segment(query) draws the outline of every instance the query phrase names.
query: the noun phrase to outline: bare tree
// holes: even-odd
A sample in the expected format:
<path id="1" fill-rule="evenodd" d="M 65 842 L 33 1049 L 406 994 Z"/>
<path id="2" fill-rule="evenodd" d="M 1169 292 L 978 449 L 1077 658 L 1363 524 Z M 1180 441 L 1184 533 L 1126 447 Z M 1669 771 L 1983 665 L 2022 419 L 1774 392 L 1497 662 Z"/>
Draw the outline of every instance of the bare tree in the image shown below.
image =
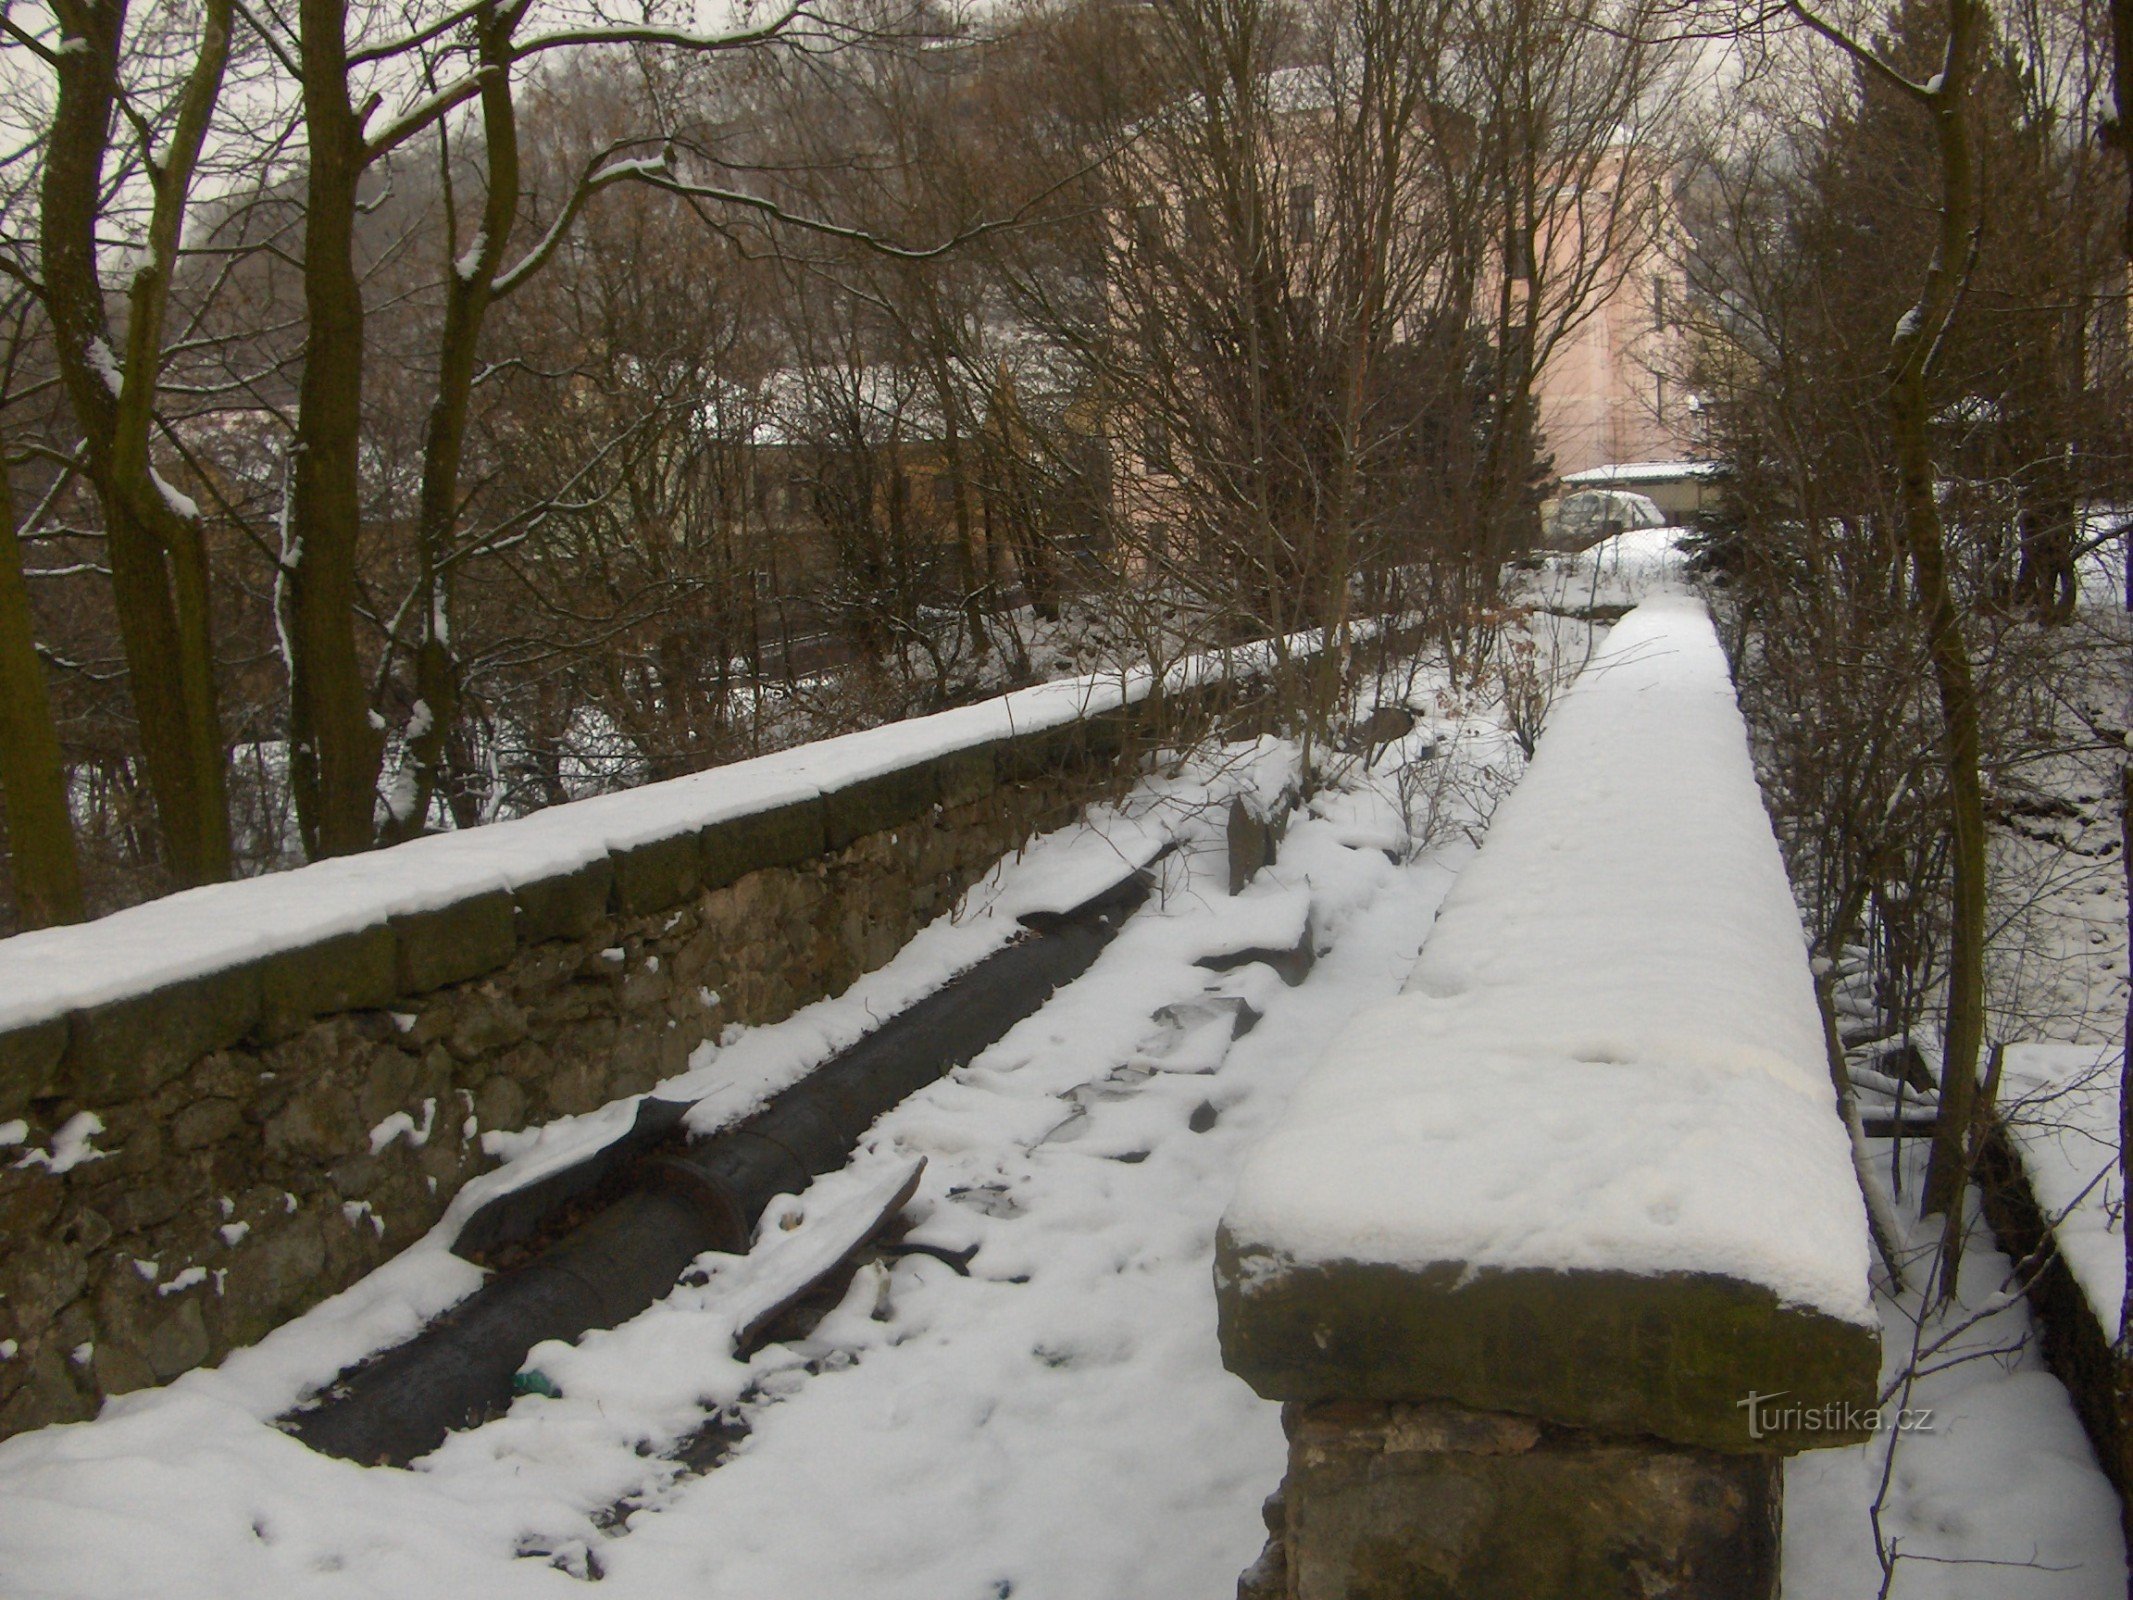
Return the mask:
<path id="1" fill-rule="evenodd" d="M 192 27 L 156 17 L 144 33 L 129 28 L 126 0 L 54 0 L 55 37 L 39 38 L 9 19 L 9 34 L 47 64 L 57 84 L 42 176 L 40 293 L 50 319 L 56 360 L 84 443 L 83 470 L 102 502 L 116 607 L 147 766 L 170 866 L 181 884 L 224 877 L 230 869 L 230 843 L 210 620 L 206 545 L 198 507 L 159 475 L 150 452 L 164 367 L 170 294 L 194 179 L 230 57 L 232 0 L 204 0 Z M 103 272 L 103 232 L 135 185 L 148 191 L 126 285 L 124 334 L 113 333 Z M 112 141 L 121 128 L 127 144 L 114 167 Z"/>

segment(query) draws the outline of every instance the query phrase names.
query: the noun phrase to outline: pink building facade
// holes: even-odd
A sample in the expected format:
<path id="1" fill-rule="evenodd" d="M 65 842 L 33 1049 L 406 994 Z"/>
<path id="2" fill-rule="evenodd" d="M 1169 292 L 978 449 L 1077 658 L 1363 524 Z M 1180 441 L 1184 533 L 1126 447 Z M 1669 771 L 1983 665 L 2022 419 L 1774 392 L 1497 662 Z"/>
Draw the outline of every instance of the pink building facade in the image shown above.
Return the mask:
<path id="1" fill-rule="evenodd" d="M 1535 397 L 1544 446 L 1559 477 L 1603 466 L 1684 459 L 1692 442 L 1694 408 L 1680 378 L 1681 320 L 1685 291 L 1678 229 L 1664 214 L 1641 230 L 1608 275 L 1612 288 L 1549 352 L 1538 375 Z"/>

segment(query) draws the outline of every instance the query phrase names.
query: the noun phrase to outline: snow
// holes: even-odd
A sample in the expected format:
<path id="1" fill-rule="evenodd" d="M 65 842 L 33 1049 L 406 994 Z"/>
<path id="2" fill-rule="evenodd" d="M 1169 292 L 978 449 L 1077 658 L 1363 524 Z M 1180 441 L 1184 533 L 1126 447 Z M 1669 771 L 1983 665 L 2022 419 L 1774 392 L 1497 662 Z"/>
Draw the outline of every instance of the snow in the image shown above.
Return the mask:
<path id="1" fill-rule="evenodd" d="M 1669 596 L 1631 612 L 1555 711 L 1526 778 L 1498 810 L 1479 861 L 1462 876 L 1400 998 L 1355 1019 L 1297 1092 L 1285 1122 L 1248 1161 L 1227 1217 L 1234 1237 L 1294 1262 L 1719 1273 L 1847 1321 L 1870 1324 L 1867 1229 L 1843 1127 L 1835 1112 L 1799 920 L 1759 793 L 1719 642 L 1699 601 Z"/>
<path id="2" fill-rule="evenodd" d="M 422 1121 L 418 1124 L 410 1113 L 404 1110 L 392 1113 L 371 1129 L 369 1134 L 370 1152 L 374 1156 L 380 1153 L 395 1140 L 404 1137 L 411 1146 L 419 1148 L 426 1145 L 434 1127 L 437 1101 L 433 1097 L 424 1099 Z"/>
<path id="3" fill-rule="evenodd" d="M 575 871 L 602 856 L 832 792 L 937 756 L 1067 724 L 1147 697 L 1156 674 L 1139 669 L 1053 681 L 976 704 L 795 748 L 623 792 L 602 795 L 479 828 L 427 836 L 387 849 L 235 882 L 186 890 L 84 924 L 33 931 L 0 941 L 0 1029 L 21 1027 L 376 925 L 391 917 L 431 910 L 480 894 Z M 1256 670 L 1271 653 L 1262 645 L 1190 659 L 1172 668 L 1164 681 L 1171 688 Z M 1299 636 L 1289 648 L 1310 649 L 1311 636 Z"/>
<path id="4" fill-rule="evenodd" d="M 774 1210 L 749 1258 L 701 1257 L 693 1280 L 626 1326 L 538 1350 L 531 1362 L 560 1394 L 532 1395 L 403 1472 L 314 1456 L 266 1422 L 353 1359 L 399 1339 L 473 1288 L 482 1274 L 443 1248 L 481 1198 L 617 1134 L 634 1119 L 634 1100 L 535 1133 L 507 1167 L 464 1190 L 439 1228 L 361 1283 L 214 1368 L 111 1401 L 95 1423 L 48 1428 L 0 1444 L 0 1568 L 24 1595 L 211 1597 L 559 1595 L 596 1570 L 615 1595 L 881 1596 L 1042 1595 L 1068 1600 L 1226 1592 L 1260 1547 L 1258 1503 L 1283 1470 L 1279 1412 L 1220 1368 L 1209 1267 L 1219 1206 L 1241 1151 L 1267 1128 L 1311 1048 L 1345 1017 L 1397 992 L 1466 843 L 1399 867 L 1374 842 L 1418 835 L 1389 769 L 1356 792 L 1325 791 L 1288 831 L 1281 862 L 1232 899 L 1221 823 L 1234 793 L 1266 804 L 1293 779 L 1295 748 L 1269 739 L 1196 761 L 1007 862 L 888 966 L 836 999 L 697 1051 L 688 1077 L 654 1092 L 713 1094 L 699 1119 L 737 1116 L 772 1082 L 997 946 L 1023 910 L 1064 908 L 1160 851 L 1158 892 L 1087 973 L 982 1055 L 877 1123 L 854 1165 Z M 923 1157 L 910 1239 L 953 1251 L 977 1246 L 968 1278 L 924 1255 L 866 1264 L 839 1306 L 804 1338 L 738 1358 L 734 1332 L 805 1272 Z M 1293 990 L 1259 965 L 1217 974 L 1196 963 L 1307 922 L 1327 954 Z M 668 1452 L 712 1413 L 744 1418 L 749 1435 L 715 1472 L 689 1473 Z M 1264 1019 L 1234 1042 L 1211 1040 L 1207 1023 L 1248 1005 Z"/>
<path id="5" fill-rule="evenodd" d="M 86 347 L 87 362 L 100 376 L 106 388 L 115 399 L 121 397 L 124 385 L 123 373 L 108 343 L 100 335 L 91 338 Z"/>
<path id="6" fill-rule="evenodd" d="M 1231 899 L 1219 822 L 1232 793 L 1270 802 L 1293 775 L 1294 750 L 1270 740 L 1195 762 L 1005 863 L 886 968 L 778 1025 L 730 1033 L 655 1094 L 708 1093 L 715 1124 L 998 945 L 1021 910 L 1065 908 L 1162 849 L 1159 892 L 1087 973 L 983 1055 L 882 1118 L 852 1166 L 774 1208 L 750 1257 L 703 1256 L 689 1280 L 632 1323 L 535 1353 L 547 1386 L 403 1472 L 313 1455 L 267 1422 L 362 1355 L 400 1341 L 482 1281 L 446 1247 L 472 1208 L 627 1131 L 636 1099 L 515 1137 L 513 1162 L 468 1186 L 433 1232 L 361 1282 L 216 1367 L 110 1401 L 96 1422 L 43 1429 L 0 1444 L 0 1568 L 12 1597 L 274 1600 L 390 1594 L 412 1600 L 575 1595 L 596 1574 L 616 1597 L 1106 1600 L 1229 1593 L 1262 1542 L 1257 1506 L 1285 1465 L 1279 1411 L 1220 1369 L 1209 1268 L 1216 1219 L 1240 1161 L 1273 1130 L 1308 1063 L 1345 1022 L 1396 1000 L 1436 915 L 1470 956 L 1482 933 L 1459 882 L 1482 773 L 1465 767 L 1418 810 L 1414 777 L 1510 744 L 1487 725 L 1446 711 L 1293 820 L 1279 863 Z M 1882 1300 L 1891 1382 L 1913 1351 L 1955 1331 L 1902 1404 L 1933 1412 L 1925 1430 L 1903 1434 L 1881 1515 L 1899 1558 L 1895 1600 L 2094 1600 L 2125 1592 L 2116 1507 L 2057 1385 L 2041 1368 L 2003 1259 L 1973 1242 L 1958 1312 L 1912 1335 L 1915 1301 Z M 1788 1462 L 1784 1589 L 1795 1600 L 1855 1600 L 1882 1588 L 1868 1509 L 1881 1485 L 1884 1441 Z M 839 1305 L 803 1337 L 739 1358 L 734 1333 L 807 1271 L 924 1158 L 909 1240 L 974 1253 L 967 1278 L 925 1255 L 866 1262 Z M 1686 841 L 1684 878 L 1714 901 L 1768 911 L 1754 882 L 1702 871 L 1703 808 L 1672 794 L 1663 821 Z M 1217 974 L 1195 963 L 1307 926 L 1325 954 L 1300 988 L 1256 964 Z M 1622 797 L 1591 793 L 1584 842 L 1627 839 L 1603 854 L 1625 870 L 1650 858 Z M 674 1443 L 714 1415 L 746 1426 L 733 1454 L 706 1473 L 674 1460 Z M 1731 1079 L 1775 1070 L 1714 1034 L 1700 1076 L 1720 1101 Z M 1652 1031 L 1693 1040 L 1725 1007 L 1669 993 Z M 1606 656 L 1626 682 L 1655 652 L 1621 626 Z M 1542 938 L 1539 963 L 1591 945 L 1503 918 L 1503 938 Z M 1549 837 L 1547 805 L 1500 807 L 1498 828 Z M 1546 773 L 1559 732 L 1595 718 L 1571 693 L 1533 771 Z M 1743 938 L 1678 911 L 1680 943 Z M 1689 744 L 1708 720 L 1659 682 Z M 1608 1025 L 1642 1048 L 1627 996 Z M 1404 777 L 1392 768 L 1433 742 L 1445 753 Z M 1750 1018 L 1785 1031 L 1781 995 Z"/>
<path id="7" fill-rule="evenodd" d="M 1878 1300 L 1884 1328 L 1884 1432 L 1866 1444 L 1804 1453 L 1786 1461 L 1782 1587 L 1787 1600 L 1854 1600 L 1885 1593 L 1893 1600 L 2117 1600 L 2126 1593 L 2126 1562 L 2117 1496 L 2099 1468 L 2064 1387 L 2047 1371 L 2016 1271 L 1983 1230 L 1973 1195 L 1959 1293 L 1947 1308 L 1925 1306 L 1918 1298 L 1941 1227 L 1938 1216 L 1917 1221 L 1901 1244 L 1911 1291 Z M 1923 1140 L 1905 1145 L 1906 1193 L 1919 1193 L 1927 1154 Z M 1884 1556 L 1893 1562 L 1893 1582 L 1884 1590 Z"/>
<path id="8" fill-rule="evenodd" d="M 17 1168 L 41 1166 L 52 1175 L 61 1175 L 84 1163 L 103 1159 L 107 1152 L 96 1150 L 93 1138 L 105 1130 L 101 1117 L 91 1111 L 81 1111 L 72 1116 L 54 1132 L 50 1152 L 33 1148 L 26 1151 L 14 1162 Z"/>
<path id="9" fill-rule="evenodd" d="M 479 271 L 481 258 L 487 248 L 488 243 L 486 227 L 477 229 L 465 251 L 454 261 L 453 268 L 456 277 L 463 282 L 471 283 Z"/>
<path id="10" fill-rule="evenodd" d="M 1667 462 L 1644 462 L 1604 465 L 1565 475 L 1561 481 L 1569 487 L 1634 487 L 1640 484 L 1657 483 L 1666 484 L 1692 479 L 1721 477 L 1726 470 L 1724 463 L 1701 460 L 1684 460 Z"/>
<path id="11" fill-rule="evenodd" d="M 1550 611 L 1575 614 L 1632 607 L 1662 595 L 1688 592 L 1687 557 L 1679 545 L 1689 529 L 1665 526 L 1635 529 L 1608 538 L 1580 552 L 1547 555 L 1538 573 L 1526 578 L 1517 590 L 1519 597 Z"/>
<path id="12" fill-rule="evenodd" d="M 189 521 L 197 521 L 200 515 L 197 503 L 165 480 L 151 465 L 148 471 L 152 482 L 167 506 L 177 515 Z"/>
<path id="13" fill-rule="evenodd" d="M 2118 1155 L 2119 1133 L 2119 1076 L 2124 1062 L 2119 1045 L 2020 1043 L 2004 1047 L 2000 1104 L 2034 1197 L 2052 1227 L 2054 1239 L 2109 1341 L 2117 1339 L 2125 1286 L 2125 1248 Z"/>

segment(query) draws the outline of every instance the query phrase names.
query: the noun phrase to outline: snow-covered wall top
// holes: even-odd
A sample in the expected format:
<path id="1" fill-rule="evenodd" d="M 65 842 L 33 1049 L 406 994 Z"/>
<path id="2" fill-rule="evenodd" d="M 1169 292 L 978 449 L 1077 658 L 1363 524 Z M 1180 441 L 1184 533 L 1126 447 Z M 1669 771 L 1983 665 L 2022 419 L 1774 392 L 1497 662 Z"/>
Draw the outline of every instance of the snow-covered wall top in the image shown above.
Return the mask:
<path id="1" fill-rule="evenodd" d="M 1493 1391 L 1510 1356 L 1476 1351 L 1476 1370 L 1444 1374 L 1385 1356 L 1320 1382 L 1302 1368 L 1338 1364 L 1344 1321 L 1427 1299 L 1426 1336 L 1441 1342 L 1463 1317 L 1515 1316 L 1561 1328 L 1613 1294 L 1625 1339 L 1647 1322 L 1730 1349 L 1725 1378 L 1768 1391 L 1814 1384 L 1754 1332 L 1760 1317 L 1807 1345 L 1824 1340 L 1828 1383 L 1872 1394 L 1868 1230 L 1829 1076 L 1801 926 L 1761 798 L 1722 651 L 1701 601 L 1669 596 L 1633 610 L 1552 714 L 1528 774 L 1498 810 L 1481 853 L 1452 890 L 1401 998 L 1354 1020 L 1302 1085 L 1278 1127 L 1250 1157 L 1226 1216 L 1219 1276 L 1232 1366 L 1292 1399 L 1363 1381 L 1381 1398 L 1489 1396 L 1508 1410 L 1520 1396 Z M 1689 1436 L 1701 1421 L 1656 1422 L 1631 1398 L 1525 1396 L 1543 1413 Z M 1548 1328 L 1534 1329 L 1529 1389 L 1562 1388 L 1545 1370 Z M 1706 1443 L 1726 1443 L 1739 1390 L 1700 1397 L 1732 1414 Z M 1770 1355 L 1766 1369 L 1736 1371 L 1744 1351 Z"/>
<path id="2" fill-rule="evenodd" d="M 0 1081 L 3 1090 L 55 1072 L 62 1052 L 125 1055 L 147 1031 L 163 1055 L 218 1048 L 282 1007 L 292 1021 L 465 979 L 508 959 L 515 942 L 570 932 L 566 924 L 609 904 L 640 913 L 753 867 L 801 860 L 957 796 L 959 763 L 981 765 L 989 787 L 995 751 L 1008 775 L 1063 739 L 1091 741 L 1126 707 L 1149 697 L 1156 675 L 1144 668 L 1051 682 L 978 703 L 500 822 L 267 876 L 184 891 L 83 924 L 0 939 Z M 1184 661 L 1166 676 L 1171 690 L 1262 672 L 1275 653 L 1264 645 Z M 1309 651 L 1312 641 L 1299 635 L 1287 647 Z"/>

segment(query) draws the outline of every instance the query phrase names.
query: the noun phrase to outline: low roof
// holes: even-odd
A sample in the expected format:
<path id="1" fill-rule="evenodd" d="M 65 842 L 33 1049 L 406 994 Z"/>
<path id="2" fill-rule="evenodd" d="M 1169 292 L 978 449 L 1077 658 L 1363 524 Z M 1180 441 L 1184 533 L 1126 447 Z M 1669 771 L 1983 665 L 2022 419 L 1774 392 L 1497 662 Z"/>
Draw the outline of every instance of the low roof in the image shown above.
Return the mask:
<path id="1" fill-rule="evenodd" d="M 1725 463 L 1714 461 L 1685 461 L 1631 463 L 1600 466 L 1565 475 L 1562 480 L 1563 484 L 1579 487 L 1623 486 L 1680 482 L 1719 476 L 1725 471 Z"/>

